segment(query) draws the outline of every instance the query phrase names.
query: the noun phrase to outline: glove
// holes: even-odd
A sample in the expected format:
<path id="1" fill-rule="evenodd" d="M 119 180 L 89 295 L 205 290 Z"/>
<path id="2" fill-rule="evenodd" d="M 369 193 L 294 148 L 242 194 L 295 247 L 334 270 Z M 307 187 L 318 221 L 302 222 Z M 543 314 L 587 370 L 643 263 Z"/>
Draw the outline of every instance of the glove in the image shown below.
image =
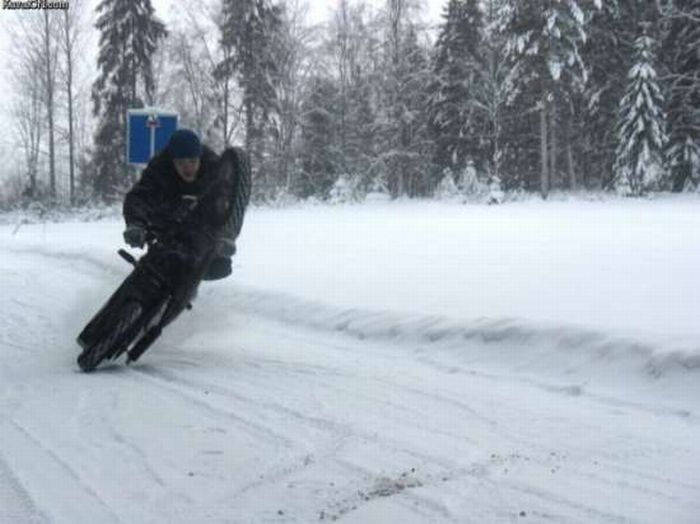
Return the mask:
<path id="1" fill-rule="evenodd" d="M 146 238 L 146 230 L 142 226 L 138 225 L 129 225 L 124 232 L 123 236 L 125 243 L 132 247 L 137 248 L 141 248 L 144 246 Z"/>
<path id="2" fill-rule="evenodd" d="M 228 238 L 221 237 L 217 239 L 216 244 L 215 250 L 218 257 L 232 257 L 236 252 L 236 248 L 235 241 Z"/>

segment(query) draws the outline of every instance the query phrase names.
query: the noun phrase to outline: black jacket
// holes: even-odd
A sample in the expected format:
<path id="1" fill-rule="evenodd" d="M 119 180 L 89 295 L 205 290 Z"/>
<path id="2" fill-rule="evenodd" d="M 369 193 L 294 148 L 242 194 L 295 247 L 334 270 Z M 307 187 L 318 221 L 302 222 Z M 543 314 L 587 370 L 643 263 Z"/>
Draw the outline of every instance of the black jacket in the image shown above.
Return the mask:
<path id="1" fill-rule="evenodd" d="M 151 160 L 143 171 L 139 180 L 126 195 L 123 207 L 123 214 L 127 225 L 138 225 L 166 230 L 182 222 L 185 215 L 192 227 L 202 228 L 213 234 L 235 240 L 242 226 L 243 217 L 250 195 L 250 170 L 247 157 L 244 151 L 238 148 L 226 149 L 221 157 L 204 145 L 197 179 L 191 183 L 184 182 L 177 174 L 171 156 L 164 150 Z M 193 211 L 186 211 L 195 201 L 196 205 Z"/>

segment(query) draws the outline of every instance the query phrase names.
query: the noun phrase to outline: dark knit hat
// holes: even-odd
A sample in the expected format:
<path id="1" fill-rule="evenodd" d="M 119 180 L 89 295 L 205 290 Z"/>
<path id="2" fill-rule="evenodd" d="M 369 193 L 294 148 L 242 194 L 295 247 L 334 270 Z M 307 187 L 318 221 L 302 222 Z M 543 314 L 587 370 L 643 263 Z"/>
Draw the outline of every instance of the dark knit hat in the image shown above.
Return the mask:
<path id="1" fill-rule="evenodd" d="M 188 129 L 177 129 L 171 136 L 167 146 L 167 151 L 172 159 L 193 158 L 199 158 L 202 153 L 202 146 L 199 138 L 196 133 Z"/>

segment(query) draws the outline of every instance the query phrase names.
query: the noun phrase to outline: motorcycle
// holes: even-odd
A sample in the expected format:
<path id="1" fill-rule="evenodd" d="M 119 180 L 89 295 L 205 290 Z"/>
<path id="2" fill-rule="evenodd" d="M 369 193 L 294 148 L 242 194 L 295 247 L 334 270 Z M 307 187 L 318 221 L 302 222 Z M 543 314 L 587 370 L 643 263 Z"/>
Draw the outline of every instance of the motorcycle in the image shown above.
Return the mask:
<path id="1" fill-rule="evenodd" d="M 119 249 L 118 254 L 134 268 L 131 272 L 79 334 L 77 341 L 82 350 L 77 359 L 78 366 L 85 372 L 91 372 L 102 362 L 117 359 L 126 352 L 126 364 L 137 361 L 158 338 L 165 327 L 178 317 L 184 310 L 193 308 L 191 304 L 201 280 L 208 279 L 207 271 L 216 261 L 216 234 L 226 221 L 232 218 L 236 237 L 240 231 L 244 213 L 250 194 L 250 170 L 246 155 L 239 148 L 230 148 L 223 153 L 217 179 L 206 193 L 194 200 L 183 199 L 180 215 L 169 228 L 149 228 L 146 237 L 147 252 L 138 259 L 124 249 Z M 230 264 L 218 278 L 230 274 Z M 206 222 L 210 227 L 197 227 Z M 235 195 L 231 200 L 225 195 Z"/>
<path id="2" fill-rule="evenodd" d="M 147 252 L 138 260 L 123 248 L 118 251 L 119 255 L 134 267 L 131 272 L 98 312 L 88 323 L 76 339 L 83 350 L 76 361 L 83 371 L 92 371 L 104 360 L 115 360 L 126 352 L 128 365 L 139 359 L 161 334 L 163 329 L 186 309 L 191 309 L 191 302 L 202 279 L 214 255 L 214 240 L 203 233 L 199 240 L 205 247 L 198 250 L 191 247 L 189 243 L 176 235 L 160 234 L 149 230 Z"/>

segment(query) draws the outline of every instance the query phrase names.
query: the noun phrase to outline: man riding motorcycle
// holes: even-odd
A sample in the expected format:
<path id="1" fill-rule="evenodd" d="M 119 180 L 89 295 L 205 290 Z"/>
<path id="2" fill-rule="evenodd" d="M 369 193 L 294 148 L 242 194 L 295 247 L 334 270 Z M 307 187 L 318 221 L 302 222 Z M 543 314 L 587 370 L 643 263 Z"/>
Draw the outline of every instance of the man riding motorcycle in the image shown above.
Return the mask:
<path id="1" fill-rule="evenodd" d="M 179 129 L 171 137 L 165 149 L 152 159 L 142 173 L 140 179 L 126 195 L 123 207 L 123 215 L 127 226 L 123 235 L 126 243 L 132 247 L 144 247 L 148 231 L 167 231 L 179 226 L 183 231 L 184 236 L 190 235 L 191 248 L 196 251 L 200 244 L 195 233 L 201 233 L 215 236 L 216 252 L 204 276 L 205 281 L 227 277 L 231 272 L 231 258 L 236 252 L 236 239 L 242 226 L 243 215 L 250 193 L 250 172 L 247 156 L 240 148 L 228 148 L 220 157 L 205 145 L 201 144 L 199 137 L 191 130 Z M 227 167 L 232 171 L 232 179 L 228 180 L 223 173 Z"/>
<path id="2" fill-rule="evenodd" d="M 174 133 L 165 149 L 152 159 L 142 173 L 140 179 L 126 195 L 123 210 L 126 226 L 123 236 L 128 245 L 141 248 L 148 243 L 148 251 L 138 260 L 122 249 L 119 254 L 133 265 L 134 269 L 80 333 L 77 340 L 83 350 L 77 361 L 83 371 L 91 371 L 105 359 L 115 359 L 127 351 L 127 363 L 134 361 L 159 337 L 163 328 L 178 316 L 184 308 L 189 307 L 201 280 L 214 280 L 226 277 L 231 273 L 231 258 L 236 251 L 235 241 L 240 232 L 251 189 L 251 178 L 247 155 L 240 148 L 228 148 L 219 156 L 202 144 L 195 133 L 184 128 Z"/>

